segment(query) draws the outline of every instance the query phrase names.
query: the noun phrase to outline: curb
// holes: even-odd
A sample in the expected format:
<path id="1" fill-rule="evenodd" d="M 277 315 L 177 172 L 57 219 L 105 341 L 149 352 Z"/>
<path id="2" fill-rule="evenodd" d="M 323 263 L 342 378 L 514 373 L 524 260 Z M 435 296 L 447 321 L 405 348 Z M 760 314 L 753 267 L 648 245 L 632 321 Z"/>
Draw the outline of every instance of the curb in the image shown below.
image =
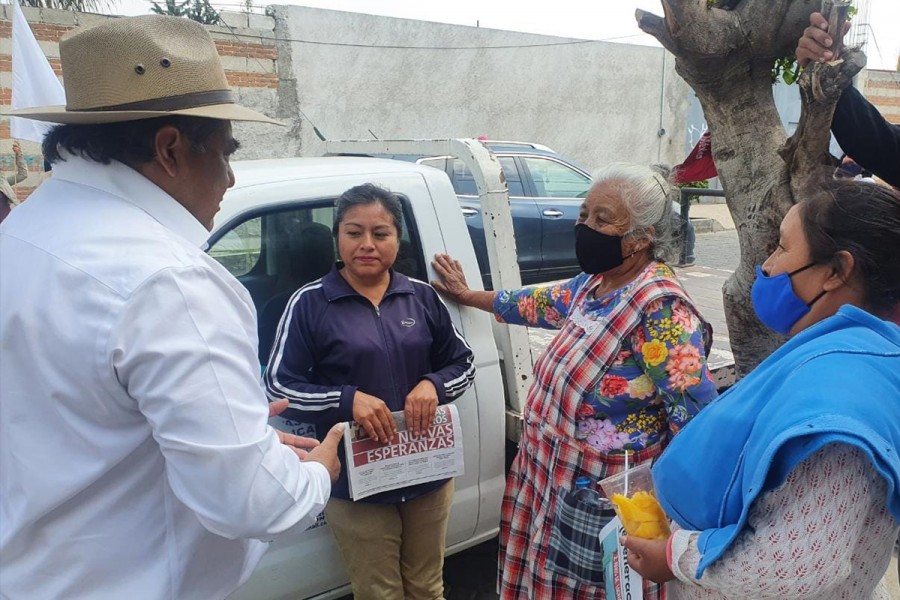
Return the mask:
<path id="1" fill-rule="evenodd" d="M 717 220 L 710 218 L 692 218 L 690 220 L 694 227 L 695 233 L 699 234 L 704 233 L 712 233 L 726 230 Z"/>

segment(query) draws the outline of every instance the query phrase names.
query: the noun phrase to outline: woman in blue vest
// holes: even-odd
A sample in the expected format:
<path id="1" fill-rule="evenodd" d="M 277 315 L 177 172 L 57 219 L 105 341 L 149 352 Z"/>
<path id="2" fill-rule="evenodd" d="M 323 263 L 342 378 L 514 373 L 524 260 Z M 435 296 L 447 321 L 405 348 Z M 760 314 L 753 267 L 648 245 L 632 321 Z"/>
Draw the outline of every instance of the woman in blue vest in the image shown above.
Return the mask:
<path id="1" fill-rule="evenodd" d="M 828 181 L 806 200 L 791 208 L 783 220 L 778 247 L 758 271 L 751 295 L 758 318 L 770 328 L 793 337 L 686 427 L 653 468 L 654 481 L 662 506 L 678 527 L 666 542 L 626 538 L 632 566 L 648 579 L 668 583 L 669 599 L 765 598 L 868 599 L 890 598 L 880 581 L 887 570 L 900 524 L 900 317 L 900 194 L 888 188 L 852 181 Z"/>

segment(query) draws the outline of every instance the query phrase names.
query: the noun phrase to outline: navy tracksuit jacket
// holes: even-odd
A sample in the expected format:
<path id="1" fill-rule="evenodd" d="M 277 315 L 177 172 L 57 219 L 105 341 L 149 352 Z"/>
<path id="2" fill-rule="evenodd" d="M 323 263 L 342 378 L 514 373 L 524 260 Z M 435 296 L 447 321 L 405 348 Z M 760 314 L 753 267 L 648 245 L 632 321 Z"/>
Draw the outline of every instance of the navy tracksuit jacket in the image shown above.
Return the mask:
<path id="1" fill-rule="evenodd" d="M 475 371 L 472 351 L 453 325 L 446 307 L 430 285 L 391 271 L 391 282 L 378 308 L 351 288 L 335 268 L 323 278 L 305 285 L 294 294 L 279 325 L 265 377 L 266 391 L 271 399 L 287 398 L 291 404 L 282 417 L 316 425 L 317 437 L 321 440 L 333 424 L 351 420 L 354 393 L 358 390 L 382 399 L 391 411 L 403 410 L 406 396 L 421 379 L 429 379 L 435 386 L 440 405 L 454 400 L 473 384 Z M 392 503 L 413 499 L 441 486 L 442 480 L 386 492 L 365 498 L 363 502 Z M 332 490 L 332 497 L 349 499 L 344 457 L 341 449 L 342 473 Z"/>

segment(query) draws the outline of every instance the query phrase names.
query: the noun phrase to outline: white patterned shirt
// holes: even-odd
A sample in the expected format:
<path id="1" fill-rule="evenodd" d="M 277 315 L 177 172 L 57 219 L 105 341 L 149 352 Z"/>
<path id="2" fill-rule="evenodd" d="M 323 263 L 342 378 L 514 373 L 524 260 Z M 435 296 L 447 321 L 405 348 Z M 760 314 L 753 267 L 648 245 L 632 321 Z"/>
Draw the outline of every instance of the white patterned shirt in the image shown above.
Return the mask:
<path id="1" fill-rule="evenodd" d="M 881 581 L 889 565 L 899 526 L 886 507 L 886 482 L 861 450 L 848 444 L 831 444 L 814 453 L 795 468 L 782 486 L 763 495 L 752 506 L 744 531 L 722 557 L 707 568 L 699 581 L 694 577 L 700 557 L 697 547 L 698 533 L 684 530 L 676 531 L 672 542 L 673 571 L 678 580 L 668 583 L 669 600 L 696 600 L 741 599 L 890 600 L 887 589 Z"/>
<path id="2" fill-rule="evenodd" d="M 271 537 L 292 527 L 310 526 L 330 495 L 328 471 L 320 464 L 300 461 L 267 424 L 268 406 L 259 381 L 255 312 L 248 294 L 225 269 L 203 252 L 208 233 L 179 203 L 137 172 L 121 164 L 103 165 L 70 156 L 37 191 L 0 226 L 0 559 L 0 597 L 10 600 L 150 598 L 176 600 L 224 598 L 249 576 Z"/>

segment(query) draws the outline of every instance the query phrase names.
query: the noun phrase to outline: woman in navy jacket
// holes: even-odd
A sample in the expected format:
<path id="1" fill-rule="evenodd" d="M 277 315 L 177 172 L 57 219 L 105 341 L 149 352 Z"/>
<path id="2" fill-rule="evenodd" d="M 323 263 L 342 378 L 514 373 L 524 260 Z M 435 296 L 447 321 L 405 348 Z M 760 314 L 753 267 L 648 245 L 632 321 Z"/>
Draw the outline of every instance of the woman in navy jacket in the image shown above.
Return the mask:
<path id="1" fill-rule="evenodd" d="M 431 285 L 406 277 L 392 269 L 398 253 L 403 211 L 398 197 L 372 184 L 352 187 L 337 200 L 333 233 L 343 266 L 296 291 L 280 323 L 264 380 L 271 399 L 286 398 L 291 402 L 283 417 L 315 424 L 318 432 L 327 432 L 333 424 L 353 419 L 362 425 L 371 437 L 386 443 L 397 429 L 390 412 L 404 410 L 409 429 L 415 434 L 432 424 L 437 406 L 455 400 L 474 382 L 473 352 L 453 326 L 447 309 Z M 351 502 L 344 468 L 325 511 L 348 570 L 355 599 L 441 598 L 444 541 L 453 492 L 452 480 L 430 482 L 378 494 L 356 502 Z"/>

